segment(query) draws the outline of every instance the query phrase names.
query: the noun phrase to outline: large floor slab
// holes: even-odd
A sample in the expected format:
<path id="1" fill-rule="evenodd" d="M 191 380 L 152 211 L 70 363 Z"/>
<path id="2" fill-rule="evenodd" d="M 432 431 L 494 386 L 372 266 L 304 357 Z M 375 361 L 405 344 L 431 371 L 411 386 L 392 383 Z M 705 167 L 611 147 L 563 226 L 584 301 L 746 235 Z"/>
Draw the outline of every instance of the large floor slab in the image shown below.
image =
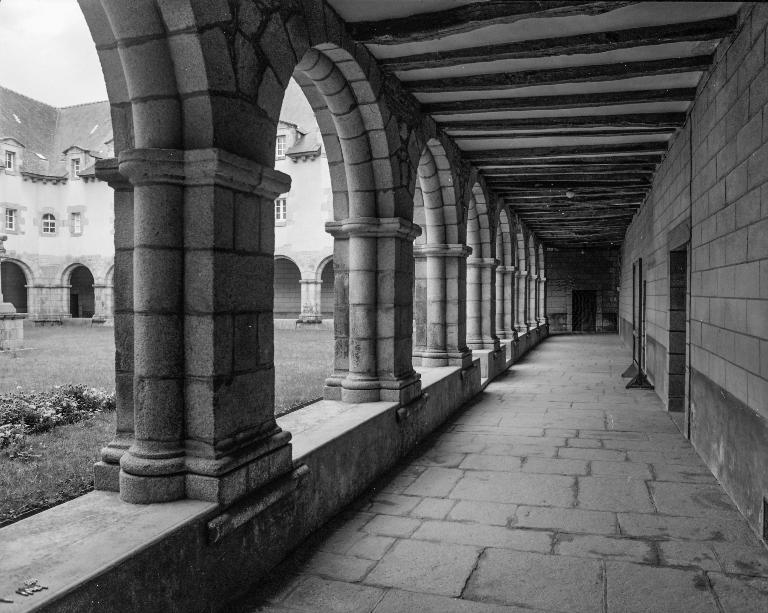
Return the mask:
<path id="1" fill-rule="evenodd" d="M 498 379 L 404 463 L 275 570 L 273 581 L 256 587 L 233 611 L 445 612 L 653 612 L 740 613 L 768 610 L 768 554 L 691 446 L 679 433 L 653 391 L 626 390 L 621 374 L 630 359 L 615 335 L 552 336 Z"/>

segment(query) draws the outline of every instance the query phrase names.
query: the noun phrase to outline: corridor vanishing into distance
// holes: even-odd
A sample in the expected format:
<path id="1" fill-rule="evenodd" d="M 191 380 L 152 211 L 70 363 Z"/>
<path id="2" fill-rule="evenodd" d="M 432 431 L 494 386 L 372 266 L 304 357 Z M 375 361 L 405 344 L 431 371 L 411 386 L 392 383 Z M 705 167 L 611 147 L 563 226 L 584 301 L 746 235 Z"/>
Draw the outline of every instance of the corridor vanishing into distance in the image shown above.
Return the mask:
<path id="1" fill-rule="evenodd" d="M 627 352 L 615 335 L 552 336 L 493 383 L 391 473 L 272 572 L 272 582 L 237 605 L 236 611 L 282 611 L 491 613 L 504 611 L 597 612 L 743 612 L 768 610 L 768 554 L 712 474 L 674 424 L 653 391 L 627 390 L 621 374 L 630 361 Z"/>

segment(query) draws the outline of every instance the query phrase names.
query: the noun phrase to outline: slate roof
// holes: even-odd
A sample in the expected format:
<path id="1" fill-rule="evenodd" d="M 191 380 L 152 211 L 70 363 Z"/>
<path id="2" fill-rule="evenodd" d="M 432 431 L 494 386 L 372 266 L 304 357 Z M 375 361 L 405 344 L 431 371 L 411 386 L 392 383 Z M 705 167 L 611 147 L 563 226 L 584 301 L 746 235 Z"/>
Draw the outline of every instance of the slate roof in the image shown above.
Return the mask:
<path id="1" fill-rule="evenodd" d="M 39 175 L 60 177 L 67 174 L 64 151 L 74 146 L 89 152 L 93 156 L 99 158 L 112 157 L 112 130 L 109 103 L 105 101 L 60 108 L 51 106 L 0 86 L 0 139 L 13 138 L 25 146 L 20 155 L 20 171 Z"/>
<path id="2" fill-rule="evenodd" d="M 286 155 L 289 156 L 315 155 L 320 153 L 322 144 L 319 130 L 316 129 L 309 133 L 301 135 L 292 146 L 286 150 Z"/>

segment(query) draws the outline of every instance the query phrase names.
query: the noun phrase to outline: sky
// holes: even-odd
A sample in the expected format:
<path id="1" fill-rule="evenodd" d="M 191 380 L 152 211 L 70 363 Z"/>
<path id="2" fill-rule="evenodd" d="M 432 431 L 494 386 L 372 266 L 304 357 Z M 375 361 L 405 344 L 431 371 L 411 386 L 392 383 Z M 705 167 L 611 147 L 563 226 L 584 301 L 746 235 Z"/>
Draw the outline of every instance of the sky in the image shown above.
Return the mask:
<path id="1" fill-rule="evenodd" d="M 59 107 L 108 99 L 97 54 L 84 18 L 76 0 L 0 0 L 0 85 L 45 103 Z"/>

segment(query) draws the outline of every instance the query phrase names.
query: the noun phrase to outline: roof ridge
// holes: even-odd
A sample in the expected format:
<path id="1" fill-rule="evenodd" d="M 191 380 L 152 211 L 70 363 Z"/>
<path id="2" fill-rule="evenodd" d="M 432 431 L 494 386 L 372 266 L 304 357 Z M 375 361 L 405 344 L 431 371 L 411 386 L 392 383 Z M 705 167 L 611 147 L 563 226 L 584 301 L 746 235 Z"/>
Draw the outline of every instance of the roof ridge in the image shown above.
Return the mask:
<path id="1" fill-rule="evenodd" d="M 109 99 L 105 100 L 100 100 L 89 102 L 87 102 L 59 107 L 53 107 L 59 109 L 57 110 L 62 110 L 98 104 L 109 103 Z"/>
<path id="2" fill-rule="evenodd" d="M 32 101 L 46 106 L 53 109 L 58 108 L 55 106 L 19 92 L 13 89 L 0 85 L 0 89 L 2 89 Z"/>

